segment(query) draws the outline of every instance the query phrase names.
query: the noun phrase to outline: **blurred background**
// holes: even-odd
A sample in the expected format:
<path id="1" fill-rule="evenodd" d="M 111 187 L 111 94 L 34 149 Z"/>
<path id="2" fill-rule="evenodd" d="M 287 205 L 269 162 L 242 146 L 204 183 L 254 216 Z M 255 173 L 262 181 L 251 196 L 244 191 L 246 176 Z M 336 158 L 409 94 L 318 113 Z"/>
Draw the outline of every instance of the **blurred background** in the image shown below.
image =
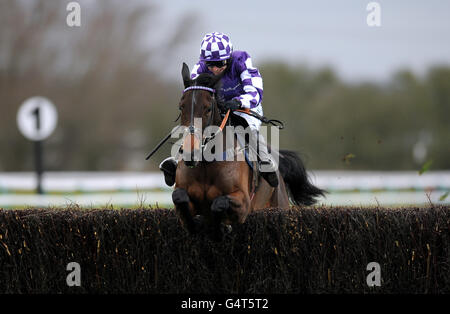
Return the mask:
<path id="1" fill-rule="evenodd" d="M 181 66 L 184 61 L 192 68 L 198 59 L 200 43 L 205 33 L 219 31 L 229 35 L 236 50 L 246 50 L 264 78 L 264 115 L 284 121 L 286 128 L 280 132 L 280 147 L 300 152 L 313 181 L 332 193 L 320 202 L 327 204 L 382 205 L 392 204 L 449 203 L 450 173 L 450 22 L 448 16 L 450 1 L 377 1 L 380 8 L 380 26 L 368 26 L 368 1 L 286 1 L 276 4 L 272 1 L 230 1 L 225 2 L 168 0 L 141 1 L 137 0 L 68 1 L 62 0 L 0 0 L 0 207 L 41 206 L 66 204 L 126 206 L 156 204 L 171 205 L 170 189 L 165 186 L 157 165 L 171 153 L 168 143 L 147 162 L 144 158 L 175 124 L 182 89 Z M 16 119 L 19 108 L 24 101 L 35 96 L 44 96 L 55 104 L 58 114 L 58 125 L 50 137 L 43 142 L 44 172 L 43 179 L 44 195 L 35 195 L 34 144 L 20 133 Z M 67 24 L 69 2 L 79 3 L 81 26 L 71 27 Z"/>

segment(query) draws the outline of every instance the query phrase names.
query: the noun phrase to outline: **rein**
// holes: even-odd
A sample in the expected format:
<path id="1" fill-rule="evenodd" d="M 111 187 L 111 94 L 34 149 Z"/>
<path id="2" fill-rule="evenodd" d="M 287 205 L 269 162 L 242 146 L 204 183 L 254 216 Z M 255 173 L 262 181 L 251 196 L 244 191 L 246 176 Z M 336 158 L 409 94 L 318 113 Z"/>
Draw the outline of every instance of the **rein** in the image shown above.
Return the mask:
<path id="1" fill-rule="evenodd" d="M 280 129 L 284 129 L 284 124 L 279 120 L 273 119 L 269 119 L 254 112 L 249 109 L 238 109 L 233 111 L 245 113 L 260 120 L 264 123 L 271 124 L 275 126 Z M 210 136 L 202 139 L 202 147 L 205 147 L 206 144 L 221 132 L 222 132 L 229 118 L 231 110 L 228 110 L 219 127 L 218 131 Z M 215 102 L 215 96 L 216 90 L 212 88 L 204 86 L 193 85 L 184 89 L 182 93 L 192 90 L 195 92 L 197 90 L 203 90 L 208 91 L 212 93 L 214 102 Z M 193 136 L 195 133 L 195 128 L 193 124 L 193 116 L 195 101 L 195 94 L 192 95 L 191 112 L 191 119 L 190 124 L 189 131 Z M 160 142 L 151 153 L 147 156 L 146 161 L 171 137 L 171 132 L 164 138 Z M 212 112 L 208 122 L 208 127 L 212 122 L 214 116 L 217 103 L 212 106 Z M 176 122 L 181 118 L 181 112 L 175 121 Z M 176 127 L 179 128 L 180 124 Z"/>
<path id="2" fill-rule="evenodd" d="M 194 136 L 195 132 L 195 128 L 193 124 L 194 119 L 193 115 L 195 103 L 195 90 L 202 90 L 207 91 L 212 93 L 214 103 L 212 107 L 212 111 L 206 127 L 210 126 L 214 117 L 217 104 L 215 97 L 216 90 L 213 88 L 198 85 L 194 85 L 184 89 L 183 94 L 189 91 L 193 91 L 191 106 L 191 119 L 189 129 L 189 133 Z M 238 109 L 233 111 L 241 112 L 256 118 L 267 124 L 271 124 L 279 129 L 284 129 L 284 124 L 279 120 L 273 119 L 269 119 L 254 112 L 249 109 Z M 229 118 L 231 110 L 229 109 L 226 113 L 221 123 L 217 132 L 207 137 L 202 137 L 202 148 L 204 148 L 208 142 L 215 138 L 218 134 L 222 132 Z M 176 120 L 178 120 L 181 115 Z"/>
<path id="3" fill-rule="evenodd" d="M 264 123 L 269 124 L 271 124 L 279 129 L 284 129 L 284 124 L 282 121 L 275 119 L 269 119 L 266 117 L 260 115 L 249 109 L 236 109 L 238 110 L 233 110 L 235 111 L 247 114 L 258 119 Z"/>

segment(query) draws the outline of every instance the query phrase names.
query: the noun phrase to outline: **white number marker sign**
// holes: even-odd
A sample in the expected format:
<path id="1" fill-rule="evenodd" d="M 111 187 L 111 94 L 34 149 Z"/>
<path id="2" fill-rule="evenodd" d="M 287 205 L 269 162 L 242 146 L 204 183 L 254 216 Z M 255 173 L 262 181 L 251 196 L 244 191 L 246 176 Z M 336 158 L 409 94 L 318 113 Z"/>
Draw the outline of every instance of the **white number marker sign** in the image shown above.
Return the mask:
<path id="1" fill-rule="evenodd" d="M 45 139 L 52 134 L 57 124 L 57 111 L 54 105 L 48 99 L 41 97 L 33 97 L 24 102 L 19 109 L 17 117 L 18 128 L 25 137 L 33 141 L 40 141 Z"/>

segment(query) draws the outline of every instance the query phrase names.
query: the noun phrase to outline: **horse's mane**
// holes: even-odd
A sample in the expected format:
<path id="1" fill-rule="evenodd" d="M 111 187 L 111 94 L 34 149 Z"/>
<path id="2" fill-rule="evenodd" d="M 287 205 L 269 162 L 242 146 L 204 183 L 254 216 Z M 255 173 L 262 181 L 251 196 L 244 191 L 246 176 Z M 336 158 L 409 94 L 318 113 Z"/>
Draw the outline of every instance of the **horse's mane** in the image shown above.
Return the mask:
<path id="1" fill-rule="evenodd" d="M 213 88 L 215 84 L 215 82 L 214 75 L 207 73 L 202 73 L 194 80 L 193 81 L 194 84 L 192 85 L 204 86 Z"/>

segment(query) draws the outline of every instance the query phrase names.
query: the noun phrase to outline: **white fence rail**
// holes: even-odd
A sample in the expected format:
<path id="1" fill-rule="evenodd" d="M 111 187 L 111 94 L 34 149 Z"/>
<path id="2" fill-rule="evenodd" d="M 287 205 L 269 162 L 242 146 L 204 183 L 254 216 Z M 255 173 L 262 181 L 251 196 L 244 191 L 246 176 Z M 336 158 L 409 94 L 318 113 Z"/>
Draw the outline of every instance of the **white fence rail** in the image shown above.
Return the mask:
<path id="1" fill-rule="evenodd" d="M 160 173 L 145 173 L 123 172 L 45 172 L 42 178 L 42 187 L 44 191 L 61 192 L 71 192 L 80 191 L 85 192 L 108 191 L 134 191 L 138 189 L 151 190 L 149 189 L 165 188 L 163 175 Z M 14 173 L 10 173 L 0 173 L 0 191 L 26 191 L 35 190 L 37 185 L 37 179 L 35 174 L 31 172 Z"/>
<path id="2" fill-rule="evenodd" d="M 359 171 L 313 171 L 308 173 L 312 181 L 321 188 L 334 191 L 357 190 L 397 190 L 401 189 L 428 190 L 450 190 L 450 171 L 428 172 L 421 175 L 416 172 L 381 172 Z M 138 190 L 167 189 L 162 173 L 146 172 L 48 172 L 43 175 L 42 187 L 45 191 L 60 192 L 67 192 L 80 191 L 84 192 L 107 191 L 134 191 Z M 0 173 L 0 193 L 15 191 L 30 191 L 36 188 L 37 180 L 35 174 L 31 172 L 11 172 L 9 173 Z"/>
<path id="3" fill-rule="evenodd" d="M 157 203 L 166 206 L 171 203 L 171 189 L 165 185 L 162 173 L 146 172 L 48 172 L 43 175 L 42 189 L 47 193 L 43 195 L 37 195 L 33 193 L 36 188 L 37 182 L 35 174 L 31 172 L 23 173 L 12 173 L 0 173 L 0 207 L 35 206 L 57 206 L 75 204 L 82 206 L 104 206 L 109 204 L 117 206 L 144 205 Z M 416 172 L 322 171 L 311 171 L 309 175 L 313 183 L 330 192 L 326 198 L 320 199 L 320 203 L 331 205 L 366 205 L 417 204 L 431 202 L 439 204 L 450 204 L 450 196 L 443 198 L 450 189 L 450 171 L 428 172 L 421 175 Z"/>

